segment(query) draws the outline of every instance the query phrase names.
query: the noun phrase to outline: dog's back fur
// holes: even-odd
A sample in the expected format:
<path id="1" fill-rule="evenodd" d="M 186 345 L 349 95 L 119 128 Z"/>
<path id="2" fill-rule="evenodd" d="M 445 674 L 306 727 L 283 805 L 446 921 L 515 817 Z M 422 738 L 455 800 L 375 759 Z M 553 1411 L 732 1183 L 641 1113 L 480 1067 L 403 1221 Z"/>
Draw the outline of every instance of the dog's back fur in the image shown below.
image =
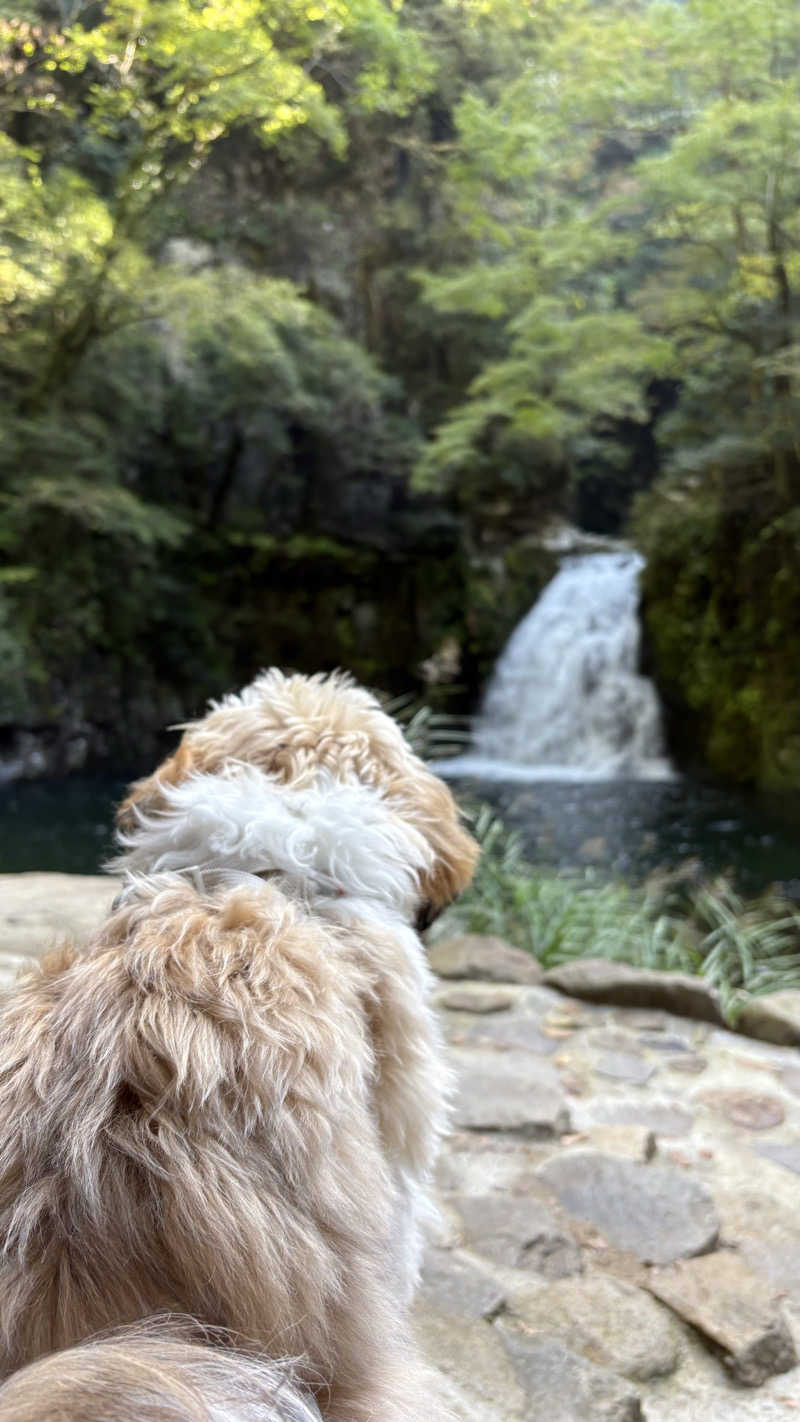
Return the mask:
<path id="1" fill-rule="evenodd" d="M 269 881 L 199 891 L 175 874 L 142 881 L 134 897 L 110 918 L 85 952 L 67 948 L 47 957 L 4 1002 L 0 1022 L 0 1375 L 98 1332 L 164 1310 L 186 1313 L 255 1341 L 272 1355 L 304 1357 L 327 1418 L 406 1422 L 419 1415 L 421 1381 L 406 1335 L 402 1291 L 387 1289 L 397 1192 L 386 1155 L 433 1153 L 418 1131 L 442 1092 L 424 1079 L 437 1054 L 414 1007 L 417 989 L 405 981 L 405 950 L 374 925 L 339 927 L 311 915 Z M 377 1053 L 396 1053 L 396 1093 L 381 1104 L 374 1101 Z M 381 1039 L 382 992 L 398 997 L 387 1017 L 395 1038 Z"/>

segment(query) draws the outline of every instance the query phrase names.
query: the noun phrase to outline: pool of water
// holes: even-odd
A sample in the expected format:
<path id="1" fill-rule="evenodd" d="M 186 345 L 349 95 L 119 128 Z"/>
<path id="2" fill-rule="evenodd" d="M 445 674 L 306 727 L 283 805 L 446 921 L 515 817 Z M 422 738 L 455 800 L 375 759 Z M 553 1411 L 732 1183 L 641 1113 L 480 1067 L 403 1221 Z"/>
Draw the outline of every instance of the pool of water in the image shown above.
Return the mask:
<path id="1" fill-rule="evenodd" d="M 546 781 L 525 784 L 472 778 L 452 781 L 458 794 L 490 802 L 507 824 L 520 832 L 527 854 L 534 862 L 568 868 L 593 865 L 601 872 L 639 881 L 656 867 L 673 868 L 691 858 L 699 859 L 707 873 L 729 872 L 744 893 L 757 893 L 771 883 L 780 881 L 791 895 L 800 899 L 800 798 L 758 797 L 677 777 L 668 780 Z"/>
<path id="2" fill-rule="evenodd" d="M 489 801 L 508 824 L 520 831 L 528 854 L 535 862 L 566 868 L 586 865 L 636 881 L 658 866 L 672 867 L 694 856 L 700 859 L 708 873 L 730 870 L 744 892 L 757 892 L 775 880 L 784 883 L 800 899 L 800 799 L 760 798 L 682 778 L 665 781 L 551 781 L 523 784 L 469 777 L 452 782 L 459 795 Z M 24 782 L 0 788 L 0 872 L 49 870 L 95 874 L 112 851 L 113 810 L 126 788 L 124 779 L 75 776 L 55 781 Z"/>
<path id="3" fill-rule="evenodd" d="M 127 781 L 103 777 L 71 776 L 64 779 L 14 783 L 0 788 L 0 872 L 8 873 L 34 870 L 92 874 L 99 873 L 103 862 L 113 852 L 112 835 L 114 809 L 124 792 Z"/>

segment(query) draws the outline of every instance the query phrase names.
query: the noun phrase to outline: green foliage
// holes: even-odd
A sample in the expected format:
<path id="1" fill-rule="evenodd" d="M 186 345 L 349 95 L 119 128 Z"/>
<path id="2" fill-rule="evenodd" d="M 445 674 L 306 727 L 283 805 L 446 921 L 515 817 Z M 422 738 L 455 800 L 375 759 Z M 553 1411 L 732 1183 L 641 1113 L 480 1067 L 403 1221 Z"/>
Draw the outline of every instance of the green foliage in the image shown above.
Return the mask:
<path id="1" fill-rule="evenodd" d="M 474 501 L 506 473 L 499 429 L 528 440 L 530 480 L 535 490 L 538 464 L 560 464 L 567 489 L 579 475 L 581 449 L 593 433 L 621 422 L 649 423 L 649 386 L 667 377 L 685 385 L 675 417 L 662 434 L 665 454 L 704 475 L 723 467 L 762 466 L 768 479 L 798 488 L 785 466 L 797 462 L 795 438 L 800 362 L 795 361 L 799 258 L 792 233 L 800 192 L 796 155 L 796 72 L 799 44 L 793 4 L 726 6 L 722 0 L 690 0 L 687 5 L 568 2 L 521 38 L 517 71 L 496 95 L 467 95 L 457 111 L 458 142 L 446 174 L 451 199 L 475 238 L 473 261 L 450 272 L 419 273 L 425 297 L 437 311 L 463 314 L 503 327 L 503 351 L 489 360 L 439 428 L 418 469 L 425 486 L 458 486 Z M 686 429 L 702 407 L 702 444 Z"/>
<path id="2" fill-rule="evenodd" d="M 748 998 L 796 985 L 800 962 L 800 912 L 774 896 L 746 903 L 725 878 L 692 885 L 687 892 L 674 875 L 655 876 L 641 888 L 597 880 L 591 870 L 569 875 L 526 865 L 518 837 L 497 820 L 488 806 L 478 808 L 472 830 L 483 846 L 473 885 L 435 926 L 436 938 L 459 930 L 497 935 L 530 952 L 546 967 L 586 957 L 599 957 L 649 968 L 700 974 L 718 991 L 725 1015 L 733 1022 Z"/>

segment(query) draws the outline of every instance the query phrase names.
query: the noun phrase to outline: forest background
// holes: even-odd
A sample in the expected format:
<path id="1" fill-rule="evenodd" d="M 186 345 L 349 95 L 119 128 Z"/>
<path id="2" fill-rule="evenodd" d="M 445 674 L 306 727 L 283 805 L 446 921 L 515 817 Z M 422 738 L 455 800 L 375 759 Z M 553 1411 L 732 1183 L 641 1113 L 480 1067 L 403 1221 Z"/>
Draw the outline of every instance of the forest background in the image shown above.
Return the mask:
<path id="1" fill-rule="evenodd" d="M 540 532 L 556 514 L 598 533 L 628 532 L 648 559 L 643 588 L 647 659 L 666 705 L 672 749 L 733 782 L 796 787 L 800 773 L 800 31 L 795 0 L 396 0 L 48 0 L 0 9 L 0 752 L 8 762 L 64 771 L 108 757 L 150 756 L 164 727 L 272 661 L 305 669 L 342 665 L 390 692 L 417 687 L 449 709 L 473 706 L 500 645 L 554 569 Z"/>

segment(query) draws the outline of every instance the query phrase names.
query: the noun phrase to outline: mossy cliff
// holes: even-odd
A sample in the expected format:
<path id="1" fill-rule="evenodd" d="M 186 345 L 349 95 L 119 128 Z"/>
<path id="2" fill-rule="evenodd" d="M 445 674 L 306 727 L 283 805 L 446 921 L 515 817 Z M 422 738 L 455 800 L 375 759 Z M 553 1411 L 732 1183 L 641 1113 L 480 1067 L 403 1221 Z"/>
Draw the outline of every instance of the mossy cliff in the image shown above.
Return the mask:
<path id="1" fill-rule="evenodd" d="M 648 560 L 642 583 L 643 615 L 652 673 L 664 702 L 671 745 L 678 759 L 696 768 L 703 766 L 727 781 L 769 789 L 797 789 L 800 784 L 800 510 L 760 523 L 753 509 L 747 515 L 700 494 L 674 489 L 648 496 L 635 521 L 637 542 Z"/>
<path id="2" fill-rule="evenodd" d="M 107 541 L 66 535 L 48 577 L 5 589 L 7 601 L 13 598 L 15 637 L 0 635 L 0 653 L 8 672 L 0 692 L 0 778 L 58 774 L 110 760 L 125 768 L 148 763 L 164 749 L 164 727 L 200 712 L 207 699 L 246 682 L 264 665 L 276 664 L 308 672 L 345 666 L 363 683 L 393 693 L 417 690 L 448 710 L 471 708 L 500 648 L 552 572 L 552 560 L 520 539 L 481 558 L 468 553 L 465 529 L 442 508 L 423 501 L 370 529 L 361 543 L 325 533 L 273 537 L 245 531 L 198 535 L 178 550 L 154 550 L 133 570 L 109 565 Z M 67 598 L 79 571 L 82 594 L 78 606 Z"/>

